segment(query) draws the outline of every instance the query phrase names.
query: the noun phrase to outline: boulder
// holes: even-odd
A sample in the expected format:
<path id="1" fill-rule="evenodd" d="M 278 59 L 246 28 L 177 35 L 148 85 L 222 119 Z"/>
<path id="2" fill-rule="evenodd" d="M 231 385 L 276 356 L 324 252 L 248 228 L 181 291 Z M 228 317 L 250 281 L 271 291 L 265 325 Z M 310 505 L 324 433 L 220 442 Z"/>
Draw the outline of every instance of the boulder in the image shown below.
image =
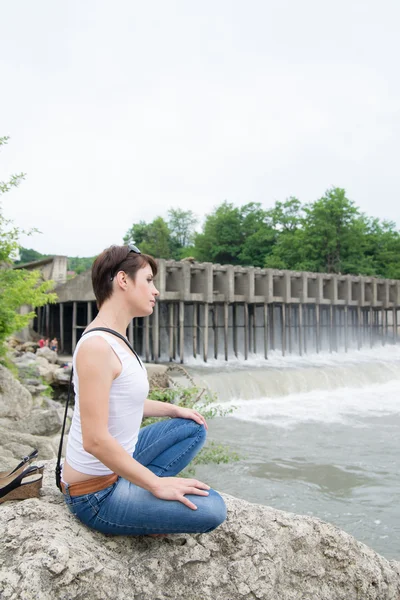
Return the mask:
<path id="1" fill-rule="evenodd" d="M 51 384 L 54 382 L 55 378 L 55 374 L 59 368 L 57 364 L 49 363 L 47 360 L 47 365 L 39 364 L 38 366 L 38 370 L 40 375 L 44 380 L 46 383 Z"/>
<path id="2" fill-rule="evenodd" d="M 68 366 L 66 367 L 61 367 L 57 368 L 54 372 L 54 383 L 58 385 L 69 385 L 70 378 L 72 367 Z"/>
<path id="3" fill-rule="evenodd" d="M 43 393 L 46 393 L 48 389 L 48 386 L 43 384 L 39 383 L 35 385 L 28 384 L 27 385 L 25 381 L 24 384 L 26 388 L 31 394 L 35 403 L 35 398 Z"/>
<path id="4" fill-rule="evenodd" d="M 59 432 L 62 424 L 59 412 L 56 408 L 49 408 L 45 409 L 41 408 L 33 409 L 28 417 L 15 421 L 13 429 L 14 431 L 18 431 L 22 433 L 27 433 L 36 436 L 52 436 Z"/>
<path id="5" fill-rule="evenodd" d="M 47 347 L 42 347 L 44 348 L 39 348 L 36 352 L 36 356 L 38 356 L 46 358 L 49 362 L 55 364 L 57 361 L 57 357 L 58 359 L 57 353 Z"/>
<path id="6" fill-rule="evenodd" d="M 0 512 L 0 529 L 3 533 L 0 548 L 0 597 L 5 599 L 76 600 L 204 600 L 208 599 L 223 600 L 398 600 L 400 596 L 400 563 L 387 560 L 339 529 L 315 518 L 298 516 L 224 495 L 228 509 L 228 520 L 211 534 L 173 535 L 160 538 L 106 536 L 91 530 L 81 524 L 71 515 L 54 483 L 55 460 L 46 464 L 41 498 L 4 503 Z"/>
<path id="7" fill-rule="evenodd" d="M 28 352 L 19 356 L 14 356 L 13 361 L 17 369 L 19 378 L 25 380 L 31 378 L 36 378 L 40 377 L 39 366 L 36 359 L 36 355 Z"/>
<path id="8" fill-rule="evenodd" d="M 32 408 L 32 397 L 28 390 L 16 379 L 8 369 L 0 365 L 0 418 L 13 418 L 20 419 L 26 417 L 30 412 Z"/>
<path id="9" fill-rule="evenodd" d="M 57 455 L 52 442 L 52 438 L 20 432 L 15 427 L 15 421 L 8 419 L 1 419 L 0 428 L 0 471 L 15 467 L 20 461 L 22 457 L 28 455 L 35 449 L 39 449 L 39 455 L 41 459 L 51 459 Z M 2 597 L 0 592 L 0 599 Z"/>
<path id="10" fill-rule="evenodd" d="M 35 352 L 35 351 L 39 346 L 40 345 L 36 342 L 32 341 L 28 341 L 26 342 L 22 343 L 20 347 L 23 352 L 29 351 L 31 352 Z"/>

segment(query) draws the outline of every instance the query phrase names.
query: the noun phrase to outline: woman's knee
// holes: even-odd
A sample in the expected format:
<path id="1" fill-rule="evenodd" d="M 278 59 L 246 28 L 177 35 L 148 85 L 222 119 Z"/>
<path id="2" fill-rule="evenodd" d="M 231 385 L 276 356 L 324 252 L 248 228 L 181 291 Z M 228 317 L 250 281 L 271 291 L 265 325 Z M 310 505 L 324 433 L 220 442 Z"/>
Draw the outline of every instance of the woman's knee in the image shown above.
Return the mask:
<path id="1" fill-rule="evenodd" d="M 176 426 L 181 427 L 187 431 L 187 437 L 194 437 L 199 438 L 203 441 L 205 441 L 207 435 L 207 431 L 204 425 L 198 423 L 191 419 L 175 418 L 170 421 L 174 421 Z"/>
<path id="2" fill-rule="evenodd" d="M 209 496 L 203 498 L 205 500 L 202 504 L 202 508 L 204 512 L 204 532 L 206 533 L 215 529 L 225 521 L 227 516 L 227 511 L 225 503 L 222 497 L 214 490 L 210 488 L 209 492 Z"/>

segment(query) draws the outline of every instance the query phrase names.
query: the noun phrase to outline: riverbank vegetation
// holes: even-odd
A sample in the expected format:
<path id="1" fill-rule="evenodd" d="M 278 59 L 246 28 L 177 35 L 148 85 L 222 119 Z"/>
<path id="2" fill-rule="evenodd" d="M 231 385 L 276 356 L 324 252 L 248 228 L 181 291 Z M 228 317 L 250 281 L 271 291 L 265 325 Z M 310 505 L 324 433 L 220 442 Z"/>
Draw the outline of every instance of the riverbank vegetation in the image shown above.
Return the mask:
<path id="1" fill-rule="evenodd" d="M 178 384 L 169 376 L 169 381 L 170 387 L 152 387 L 149 394 L 150 399 L 169 403 L 186 408 L 193 408 L 199 411 L 209 421 L 217 417 L 224 417 L 234 412 L 235 408 L 231 406 L 227 409 L 222 404 L 218 404 L 218 398 L 216 394 L 205 388 L 199 387 L 188 372 L 180 365 L 172 365 L 168 368 L 167 373 L 176 370 L 182 374 L 188 379 L 188 386 Z M 184 476 L 194 476 L 196 466 L 204 464 L 224 464 L 238 461 L 240 457 L 237 452 L 225 444 L 212 441 L 207 441 L 207 443 L 184 471 Z M 160 420 L 160 418 L 148 417 L 143 420 L 142 427 Z"/>
<path id="2" fill-rule="evenodd" d="M 23 232 L 10 221 L 4 217 L 2 211 L 1 196 L 14 187 L 17 187 L 24 178 L 24 173 L 13 175 L 6 181 L 0 181 L 0 358 L 4 358 L 5 354 L 4 342 L 11 334 L 26 327 L 36 314 L 32 311 L 20 314 L 19 309 L 23 306 L 34 308 L 55 301 L 56 295 L 50 292 L 54 285 L 52 281 L 42 281 L 40 271 L 30 271 L 22 269 L 14 269 L 14 260 L 19 248 L 18 238 Z M 0 147 L 7 143 L 8 137 L 0 137 Z"/>

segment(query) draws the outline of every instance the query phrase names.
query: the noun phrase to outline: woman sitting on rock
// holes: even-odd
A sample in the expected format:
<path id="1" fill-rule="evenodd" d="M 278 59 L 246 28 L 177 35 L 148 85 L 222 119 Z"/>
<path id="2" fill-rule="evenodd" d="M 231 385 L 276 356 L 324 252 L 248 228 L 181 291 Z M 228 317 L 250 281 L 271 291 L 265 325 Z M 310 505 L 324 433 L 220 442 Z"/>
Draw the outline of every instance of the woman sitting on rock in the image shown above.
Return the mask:
<path id="1" fill-rule="evenodd" d="M 109 332 L 92 330 L 97 327 L 111 329 L 125 338 L 126 330 L 132 318 L 149 316 L 152 312 L 159 293 L 154 285 L 153 279 L 157 272 L 157 265 L 153 258 L 140 252 L 134 245 L 110 247 L 97 257 L 92 268 L 92 282 L 99 310 L 98 315 L 89 325 L 78 343 L 73 356 L 75 400 L 75 406 L 62 473 L 62 487 L 68 507 L 77 518 L 90 527 L 107 534 L 134 535 L 207 532 L 212 531 L 226 519 L 226 506 L 219 494 L 200 481 L 176 477 L 189 463 L 205 443 L 207 424 L 200 412 L 167 403 L 146 399 L 149 389 L 147 373 L 138 356 L 131 351 L 124 340 Z M 142 417 L 171 417 L 140 429 Z"/>

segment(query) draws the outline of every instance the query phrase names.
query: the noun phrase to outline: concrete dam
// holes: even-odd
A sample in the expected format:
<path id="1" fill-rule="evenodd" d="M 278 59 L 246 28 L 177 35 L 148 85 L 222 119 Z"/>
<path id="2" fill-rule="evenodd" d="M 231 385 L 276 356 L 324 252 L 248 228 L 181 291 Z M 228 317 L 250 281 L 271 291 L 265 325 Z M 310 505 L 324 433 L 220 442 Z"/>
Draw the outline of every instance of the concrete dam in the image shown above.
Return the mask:
<path id="1" fill-rule="evenodd" d="M 398 315 L 400 308 L 400 281 L 348 275 L 302 272 L 158 259 L 159 270 L 155 283 L 161 294 L 151 317 L 133 319 L 128 328 L 128 338 L 142 358 L 147 361 L 178 361 L 183 363 L 191 357 L 206 361 L 212 358 L 228 361 L 236 357 L 246 360 L 252 355 L 268 357 L 270 351 L 280 351 L 283 355 L 343 351 L 396 343 L 398 339 Z M 60 351 L 69 354 L 73 351 L 82 332 L 98 311 L 91 285 L 91 274 L 89 270 L 57 286 L 58 303 L 38 309 L 33 328 L 41 335 L 58 338 Z"/>

